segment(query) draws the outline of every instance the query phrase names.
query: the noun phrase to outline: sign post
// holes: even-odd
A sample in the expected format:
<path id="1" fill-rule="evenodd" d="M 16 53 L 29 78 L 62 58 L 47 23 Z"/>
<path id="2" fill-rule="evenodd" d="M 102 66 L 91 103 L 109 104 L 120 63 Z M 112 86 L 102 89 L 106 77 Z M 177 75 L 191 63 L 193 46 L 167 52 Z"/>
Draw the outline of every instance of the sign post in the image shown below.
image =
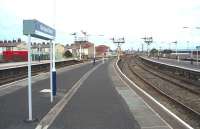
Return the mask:
<path id="1" fill-rule="evenodd" d="M 52 81 L 53 81 L 52 83 L 53 85 L 52 84 L 53 88 L 52 86 L 53 91 L 52 89 L 52 95 L 55 96 L 56 96 L 56 73 L 55 60 L 55 43 L 51 43 L 53 47 L 53 57 L 52 64 L 53 62 L 52 67 Z"/>
<path id="2" fill-rule="evenodd" d="M 31 76 L 31 62 L 32 60 L 31 55 L 32 57 L 31 52 L 31 36 L 29 33 L 28 38 L 28 102 L 29 112 L 29 116 L 28 121 L 33 121 L 32 114 L 32 91 Z"/>
<path id="3" fill-rule="evenodd" d="M 33 122 L 37 119 L 33 119 L 32 114 L 32 91 L 31 74 L 31 41 L 31 37 L 39 38 L 40 39 L 53 41 L 51 40 L 55 39 L 56 30 L 52 28 L 42 23 L 37 20 L 33 19 L 34 20 L 23 20 L 23 34 L 28 36 L 28 106 L 29 116 L 27 122 Z M 56 86 L 57 85 L 53 86 L 52 85 L 57 83 L 56 82 L 56 80 L 55 80 L 54 81 L 50 79 L 51 81 L 51 93 L 50 91 L 51 101 L 52 103 L 53 99 L 53 91 L 57 91 L 56 90 L 52 88 L 56 88 Z M 51 77 L 52 79 L 52 61 L 51 59 L 50 67 L 51 71 L 50 70 Z M 50 56 L 52 56 L 52 51 L 51 49 Z M 52 41 L 50 45 L 51 47 L 52 43 Z M 56 79 L 56 77 L 54 77 L 55 79 Z"/>

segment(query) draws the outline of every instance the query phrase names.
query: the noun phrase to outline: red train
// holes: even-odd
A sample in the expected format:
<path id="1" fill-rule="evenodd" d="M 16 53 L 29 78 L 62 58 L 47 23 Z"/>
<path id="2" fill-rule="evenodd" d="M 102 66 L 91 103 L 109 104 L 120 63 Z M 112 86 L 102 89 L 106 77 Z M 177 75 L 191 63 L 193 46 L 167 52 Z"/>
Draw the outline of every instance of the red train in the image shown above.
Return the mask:
<path id="1" fill-rule="evenodd" d="M 24 61 L 28 61 L 28 51 L 3 51 L 3 62 L 15 62 Z"/>

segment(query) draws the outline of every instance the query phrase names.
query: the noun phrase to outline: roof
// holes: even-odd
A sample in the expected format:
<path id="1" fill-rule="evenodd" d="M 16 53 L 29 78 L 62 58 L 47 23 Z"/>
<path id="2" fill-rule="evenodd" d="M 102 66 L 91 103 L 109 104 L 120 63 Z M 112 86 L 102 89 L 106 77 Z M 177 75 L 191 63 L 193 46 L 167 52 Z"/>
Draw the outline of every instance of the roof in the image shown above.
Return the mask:
<path id="1" fill-rule="evenodd" d="M 88 42 L 84 44 L 83 43 L 82 48 L 88 48 L 93 46 L 95 44 L 93 44 L 89 42 Z"/>
<path id="2" fill-rule="evenodd" d="M 80 43 L 73 43 L 70 45 L 67 44 L 65 47 L 65 49 L 79 49 L 80 47 Z M 90 42 L 84 42 L 86 43 L 81 43 L 81 47 L 84 48 L 88 48 L 93 47 L 94 44 Z"/>
<path id="3" fill-rule="evenodd" d="M 99 45 L 95 47 L 98 48 L 102 48 L 100 47 L 104 48 L 108 48 L 107 49 L 111 47 L 104 45 Z"/>
<path id="4" fill-rule="evenodd" d="M 108 46 L 104 45 L 100 45 L 95 47 L 97 52 L 107 52 L 109 48 Z"/>
<path id="5" fill-rule="evenodd" d="M 21 44 L 21 42 L 17 42 L 13 43 L 14 42 L 11 42 L 7 43 L 0 43 L 0 47 L 15 47 L 20 44 Z"/>

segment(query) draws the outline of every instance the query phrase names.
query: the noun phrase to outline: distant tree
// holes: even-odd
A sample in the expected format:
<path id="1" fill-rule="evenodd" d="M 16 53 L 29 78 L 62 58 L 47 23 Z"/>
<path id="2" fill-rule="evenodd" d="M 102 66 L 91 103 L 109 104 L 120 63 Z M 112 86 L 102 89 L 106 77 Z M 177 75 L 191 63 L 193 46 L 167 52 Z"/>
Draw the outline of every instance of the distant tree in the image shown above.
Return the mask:
<path id="1" fill-rule="evenodd" d="M 164 51 L 163 49 L 163 54 L 171 54 L 172 52 L 173 51 L 169 49 L 165 49 Z"/>
<path id="2" fill-rule="evenodd" d="M 64 56 L 67 58 L 72 57 L 72 53 L 68 50 L 66 52 L 65 50 Z"/>
<path id="3" fill-rule="evenodd" d="M 154 48 L 152 50 L 151 48 L 150 54 L 154 56 L 158 53 L 158 50 Z"/>
<path id="4" fill-rule="evenodd" d="M 19 39 L 18 37 L 17 42 L 20 43 L 22 42 L 20 37 Z"/>

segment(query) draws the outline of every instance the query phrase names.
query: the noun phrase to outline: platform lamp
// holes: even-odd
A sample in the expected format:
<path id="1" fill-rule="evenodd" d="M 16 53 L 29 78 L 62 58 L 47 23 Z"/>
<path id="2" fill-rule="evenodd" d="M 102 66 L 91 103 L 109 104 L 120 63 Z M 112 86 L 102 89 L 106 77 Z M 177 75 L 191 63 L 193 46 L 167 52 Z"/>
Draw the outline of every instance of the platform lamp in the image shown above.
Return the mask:
<path id="1" fill-rule="evenodd" d="M 75 31 L 74 33 L 70 34 L 74 36 L 74 45 L 77 41 L 77 33 Z M 73 53 L 73 52 L 72 51 L 72 53 Z M 76 53 L 77 53 L 77 52 L 76 51 Z M 77 57 L 77 54 L 76 55 Z"/>
<path id="2" fill-rule="evenodd" d="M 176 46 L 176 58 L 179 63 L 179 58 L 177 50 L 177 46 L 178 42 L 177 41 L 175 41 L 171 43 L 174 43 Z"/>

